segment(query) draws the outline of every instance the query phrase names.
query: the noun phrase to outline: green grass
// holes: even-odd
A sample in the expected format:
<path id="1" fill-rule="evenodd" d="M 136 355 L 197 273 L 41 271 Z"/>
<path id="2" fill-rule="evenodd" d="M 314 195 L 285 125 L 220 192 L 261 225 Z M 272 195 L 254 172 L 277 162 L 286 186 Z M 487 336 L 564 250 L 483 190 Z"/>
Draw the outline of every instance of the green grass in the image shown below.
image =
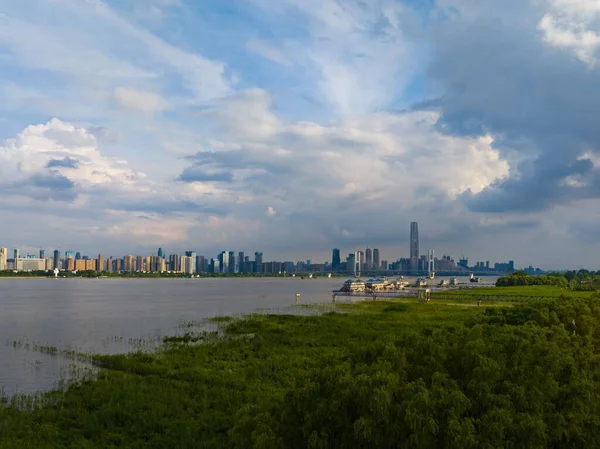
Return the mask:
<path id="1" fill-rule="evenodd" d="M 335 305 L 335 310 L 314 316 L 256 315 L 222 321 L 225 335 L 215 332 L 191 333 L 165 339 L 164 347 L 157 352 L 92 357 L 102 369 L 95 379 L 89 379 L 40 397 L 0 401 L 0 448 L 279 448 L 506 447 L 594 447 L 600 440 L 600 361 L 595 348 L 600 346 L 600 307 L 593 301 L 557 299 L 551 303 L 510 307 L 457 307 L 458 302 L 377 301 Z M 576 333 L 569 325 L 576 318 Z"/>
<path id="2" fill-rule="evenodd" d="M 446 298 L 455 296 L 460 298 L 469 299 L 479 297 L 517 297 L 530 298 L 545 297 L 549 298 L 552 297 L 556 298 L 561 296 L 585 298 L 591 297 L 593 292 L 577 291 L 551 286 L 519 286 L 515 287 L 489 287 L 473 288 L 457 290 L 450 290 L 442 292 L 434 292 L 431 297 L 442 297 Z"/>

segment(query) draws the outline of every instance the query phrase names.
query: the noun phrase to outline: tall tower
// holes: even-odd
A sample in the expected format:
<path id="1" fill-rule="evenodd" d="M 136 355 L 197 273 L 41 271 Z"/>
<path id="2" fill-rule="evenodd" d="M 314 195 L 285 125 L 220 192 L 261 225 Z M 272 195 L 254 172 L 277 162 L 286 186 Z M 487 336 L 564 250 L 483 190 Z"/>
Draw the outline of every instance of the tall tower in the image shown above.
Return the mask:
<path id="1" fill-rule="evenodd" d="M 8 250 L 7 248 L 0 248 L 0 271 L 2 271 L 7 270 Z"/>
<path id="2" fill-rule="evenodd" d="M 428 253 L 428 276 L 430 279 L 434 279 L 435 275 L 435 261 L 434 250 L 430 250 Z"/>
<path id="3" fill-rule="evenodd" d="M 372 249 L 370 248 L 366 248 L 365 252 L 364 269 L 367 272 L 372 270 L 373 268 L 373 256 Z"/>
<path id="4" fill-rule="evenodd" d="M 338 248 L 334 248 L 332 254 L 332 271 L 334 271 L 334 272 L 339 270 L 341 264 L 340 251 Z"/>
<path id="5" fill-rule="evenodd" d="M 379 270 L 381 269 L 380 264 L 380 257 L 379 250 L 380 249 L 377 248 L 373 249 L 373 269 L 375 270 Z"/>
<path id="6" fill-rule="evenodd" d="M 411 222 L 410 233 L 410 268 L 413 273 L 418 273 L 419 269 L 419 245 L 418 226 L 418 222 Z"/>
<path id="7" fill-rule="evenodd" d="M 263 271 L 263 253 L 261 252 L 255 252 L 255 272 L 258 273 L 262 273 Z"/>

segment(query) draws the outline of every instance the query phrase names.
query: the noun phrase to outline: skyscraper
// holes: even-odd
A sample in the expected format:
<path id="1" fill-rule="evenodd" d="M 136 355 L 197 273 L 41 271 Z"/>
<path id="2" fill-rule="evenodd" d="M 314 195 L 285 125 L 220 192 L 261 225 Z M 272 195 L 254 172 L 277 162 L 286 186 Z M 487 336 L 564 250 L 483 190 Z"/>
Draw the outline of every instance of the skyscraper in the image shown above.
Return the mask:
<path id="1" fill-rule="evenodd" d="M 411 222 L 410 233 L 410 251 L 411 271 L 416 274 L 419 270 L 419 245 L 418 226 L 418 222 Z"/>
<path id="2" fill-rule="evenodd" d="M 15 248 L 14 251 L 14 258 L 15 268 L 16 266 L 17 261 L 20 257 L 20 253 L 19 249 Z"/>
<path id="3" fill-rule="evenodd" d="M 243 251 L 240 251 L 238 254 L 237 265 L 238 263 L 238 273 L 244 273 L 245 268 L 244 265 L 245 255 Z"/>
<path id="4" fill-rule="evenodd" d="M 380 257 L 379 250 L 380 249 L 377 248 L 373 249 L 373 258 L 372 265 L 374 270 L 379 270 L 380 268 Z"/>
<path id="5" fill-rule="evenodd" d="M 255 272 L 258 273 L 262 273 L 263 271 L 263 253 L 261 252 L 255 252 Z"/>
<path id="6" fill-rule="evenodd" d="M 56 249 L 53 254 L 53 269 L 60 269 L 60 251 Z"/>
<path id="7" fill-rule="evenodd" d="M 228 273 L 229 271 L 229 252 L 227 251 L 222 251 L 219 255 L 218 257 L 219 261 L 219 270 L 217 270 L 221 273 Z"/>
<path id="8" fill-rule="evenodd" d="M 340 255 L 340 251 L 338 248 L 334 248 L 332 254 L 332 271 L 337 271 L 340 269 L 341 261 Z"/>
<path id="9" fill-rule="evenodd" d="M 355 254 L 355 275 L 360 276 L 360 272 L 364 270 L 364 252 L 362 251 L 357 251 Z"/>
<path id="10" fill-rule="evenodd" d="M 373 266 L 373 256 L 372 251 L 370 248 L 366 248 L 365 252 L 364 269 L 366 271 L 371 271 Z"/>
<path id="11" fill-rule="evenodd" d="M 186 251 L 185 255 L 191 258 L 190 262 L 189 260 L 190 267 L 187 272 L 188 274 L 192 274 L 196 273 L 196 257 L 197 255 L 195 251 Z"/>
<path id="12" fill-rule="evenodd" d="M 7 270 L 8 258 L 8 249 L 6 248 L 0 248 L 0 271 L 2 271 Z"/>
<path id="13" fill-rule="evenodd" d="M 39 253 L 39 258 L 41 259 L 45 259 L 46 255 L 45 257 L 46 251 L 42 249 L 41 249 Z"/>
<path id="14" fill-rule="evenodd" d="M 236 261 L 235 260 L 235 256 L 234 251 L 229 251 L 228 258 L 229 262 L 229 266 L 228 273 L 232 274 L 235 273 L 235 265 Z"/>
<path id="15" fill-rule="evenodd" d="M 166 256 L 163 250 L 163 248 L 158 248 L 158 254 L 157 252 L 158 257 L 162 258 L 166 258 L 164 257 Z"/>

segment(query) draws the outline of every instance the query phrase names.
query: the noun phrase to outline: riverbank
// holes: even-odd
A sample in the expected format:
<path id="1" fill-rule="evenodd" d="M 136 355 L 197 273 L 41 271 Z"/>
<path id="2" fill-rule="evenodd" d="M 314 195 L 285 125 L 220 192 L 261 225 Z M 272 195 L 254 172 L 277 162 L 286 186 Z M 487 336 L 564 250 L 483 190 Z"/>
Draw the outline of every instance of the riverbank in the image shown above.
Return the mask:
<path id="1" fill-rule="evenodd" d="M 159 352 L 91 357 L 102 369 L 96 378 L 38 398 L 29 411 L 8 405 L 0 405 L 0 448 L 29 447 L 166 447 L 300 448 L 397 447 L 400 441 L 407 447 L 600 447 L 600 397 L 596 379 L 600 378 L 600 360 L 595 348 L 600 346 L 600 307 L 597 299 L 558 299 L 511 307 L 457 307 L 442 303 L 364 302 L 351 305 L 329 305 L 320 316 L 252 315 L 239 319 L 221 318 L 223 333 L 191 333 L 167 339 Z M 27 398 L 20 398 L 14 405 L 27 406 Z"/>

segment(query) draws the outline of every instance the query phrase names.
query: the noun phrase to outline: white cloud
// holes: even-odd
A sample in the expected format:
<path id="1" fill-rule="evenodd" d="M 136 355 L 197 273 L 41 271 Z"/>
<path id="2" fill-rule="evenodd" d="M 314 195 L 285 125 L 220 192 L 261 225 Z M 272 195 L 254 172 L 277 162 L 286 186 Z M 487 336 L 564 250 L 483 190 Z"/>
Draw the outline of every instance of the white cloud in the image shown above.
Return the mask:
<path id="1" fill-rule="evenodd" d="M 383 108 L 396 101 L 413 76 L 422 66 L 423 53 L 409 36 L 406 25 L 414 14 L 395 1 L 367 2 L 352 0 L 343 3 L 335 0 L 283 0 L 275 6 L 270 0 L 252 0 L 262 8 L 268 17 L 277 22 L 294 14 L 301 14 L 301 20 L 307 20 L 310 40 L 287 41 L 286 46 L 294 57 L 294 63 L 303 67 L 306 75 L 316 77 L 317 85 L 322 97 L 339 113 L 343 115 L 367 113 Z"/>
<path id="2" fill-rule="evenodd" d="M 276 216 L 277 213 L 275 209 L 271 206 L 269 206 L 268 208 L 267 206 L 266 214 L 268 217 L 272 217 Z"/>
<path id="3" fill-rule="evenodd" d="M 143 112 L 157 112 L 165 110 L 169 107 L 168 103 L 159 95 L 153 92 L 146 92 L 130 88 L 122 87 L 117 87 L 114 91 L 114 98 L 118 105 L 122 107 L 137 110 Z"/>
<path id="4" fill-rule="evenodd" d="M 291 66 L 291 62 L 286 55 L 282 50 L 257 39 L 253 39 L 246 43 L 246 48 L 250 51 L 259 55 L 273 62 L 280 64 L 284 66 Z"/>
<path id="5" fill-rule="evenodd" d="M 75 126 L 57 119 L 53 119 L 45 124 L 27 126 L 15 139 L 8 139 L 0 148 L 0 159 L 3 163 L 4 180 L 10 182 L 36 175 L 59 174 L 76 184 L 78 188 L 89 188 L 103 184 L 113 187 L 122 187 L 134 184 L 146 177 L 143 173 L 133 171 L 124 163 L 118 159 L 107 158 L 100 153 L 96 136 L 84 128 Z"/>
<path id="6" fill-rule="evenodd" d="M 551 10 L 543 16 L 538 25 L 538 29 L 543 32 L 545 41 L 551 45 L 572 50 L 581 61 L 591 65 L 595 64 L 597 52 L 600 48 L 600 33 L 594 27 L 600 12 L 600 2 L 593 0 L 549 0 Z"/>

